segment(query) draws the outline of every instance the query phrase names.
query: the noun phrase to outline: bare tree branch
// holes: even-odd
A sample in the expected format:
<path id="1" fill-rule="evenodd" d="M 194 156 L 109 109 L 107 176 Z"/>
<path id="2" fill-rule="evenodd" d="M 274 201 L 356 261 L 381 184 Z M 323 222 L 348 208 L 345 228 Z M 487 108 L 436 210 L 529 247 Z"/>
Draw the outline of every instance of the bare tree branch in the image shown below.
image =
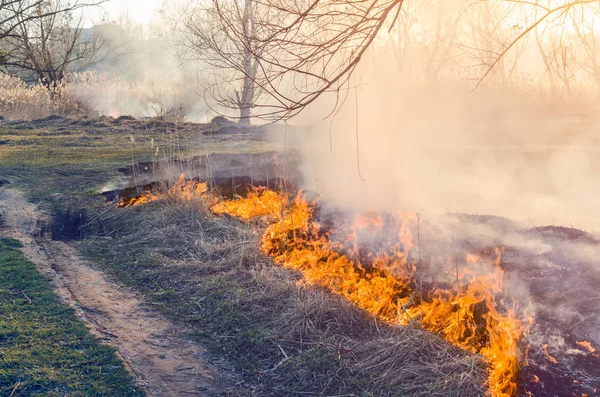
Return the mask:
<path id="1" fill-rule="evenodd" d="M 25 74 L 31 78 L 38 79 L 49 87 L 56 84 L 63 79 L 69 66 L 86 58 L 90 58 L 98 47 L 87 41 L 80 41 L 83 24 L 83 16 L 75 17 L 74 13 L 81 9 L 102 3 L 104 0 L 93 2 L 69 2 L 62 0 L 52 2 L 36 0 L 0 0 L 0 48 L 3 53 L 2 71 L 21 75 Z"/>

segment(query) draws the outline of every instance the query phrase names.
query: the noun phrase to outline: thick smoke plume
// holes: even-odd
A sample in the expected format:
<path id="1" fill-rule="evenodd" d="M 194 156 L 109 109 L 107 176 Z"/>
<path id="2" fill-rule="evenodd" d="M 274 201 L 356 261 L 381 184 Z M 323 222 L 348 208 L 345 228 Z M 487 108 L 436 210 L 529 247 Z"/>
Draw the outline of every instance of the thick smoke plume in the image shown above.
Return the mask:
<path id="1" fill-rule="evenodd" d="M 350 88 L 345 103 L 336 115 L 323 122 L 325 101 L 311 109 L 301 122 L 294 139 L 305 157 L 304 173 L 307 187 L 316 190 L 340 205 L 363 210 L 398 210 L 419 212 L 423 214 L 460 213 L 498 215 L 523 222 L 524 226 L 552 224 L 598 230 L 600 223 L 594 217 L 600 186 L 595 170 L 600 166 L 597 129 L 600 121 L 588 108 L 537 93 L 530 94 L 525 87 L 471 89 L 473 85 L 466 81 L 415 83 L 402 78 L 397 72 L 373 65 L 366 65 L 356 79 L 357 89 Z"/>

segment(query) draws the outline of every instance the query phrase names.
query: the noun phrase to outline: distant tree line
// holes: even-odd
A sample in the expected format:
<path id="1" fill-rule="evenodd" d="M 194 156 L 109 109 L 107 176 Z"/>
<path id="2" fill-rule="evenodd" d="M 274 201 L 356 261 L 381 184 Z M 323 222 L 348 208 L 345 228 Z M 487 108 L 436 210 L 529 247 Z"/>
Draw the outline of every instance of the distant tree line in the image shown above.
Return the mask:
<path id="1" fill-rule="evenodd" d="M 377 37 L 385 35 L 399 69 L 408 74 L 418 68 L 425 78 L 436 79 L 453 70 L 460 70 L 463 78 L 473 80 L 477 86 L 491 77 L 499 78 L 517 73 L 519 60 L 529 43 L 534 42 L 545 67 L 544 74 L 552 86 L 562 86 L 566 92 L 574 92 L 573 80 L 583 75 L 593 78 L 600 91 L 600 53 L 598 33 L 600 17 L 600 0 L 434 0 L 427 2 L 407 2 L 403 0 L 234 0 L 190 0 L 184 7 L 178 9 L 163 30 L 174 31 L 174 47 L 182 62 L 200 62 L 204 91 L 200 93 L 217 112 L 237 112 L 240 121 L 247 124 L 254 118 L 277 120 L 292 118 L 327 92 L 334 94 L 337 101 L 332 113 L 343 103 L 354 84 L 352 77 L 370 49 L 377 49 Z M 92 63 L 102 52 L 103 42 L 97 38 L 83 37 L 82 9 L 100 5 L 105 0 L 0 0 L 0 71 L 28 76 L 51 87 L 63 79 L 68 71 L 85 62 Z"/>

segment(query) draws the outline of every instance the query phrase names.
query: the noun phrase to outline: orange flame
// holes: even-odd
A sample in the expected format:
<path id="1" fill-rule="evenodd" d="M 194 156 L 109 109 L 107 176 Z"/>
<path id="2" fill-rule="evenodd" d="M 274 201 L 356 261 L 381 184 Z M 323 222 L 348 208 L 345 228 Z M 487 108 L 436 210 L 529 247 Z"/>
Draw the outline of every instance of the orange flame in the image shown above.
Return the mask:
<path id="1" fill-rule="evenodd" d="M 258 188 L 249 192 L 248 195 L 244 200 L 244 205 L 237 205 L 237 201 L 234 202 L 225 200 L 213 205 L 210 209 L 217 214 L 222 214 L 226 213 L 239 218 L 247 220 L 256 217 L 269 216 L 273 216 L 281 212 L 282 204 L 286 203 L 284 197 L 273 191 L 262 188 Z"/>
<path id="2" fill-rule="evenodd" d="M 340 230 L 347 238 L 335 242 L 329 238 L 334 231 L 324 230 L 319 223 L 313 220 L 313 209 L 300 193 L 291 203 L 281 195 L 266 189 L 258 189 L 249 193 L 245 199 L 219 201 L 210 207 L 215 214 L 229 214 L 245 220 L 264 216 L 273 220 L 264 232 L 261 248 L 263 252 L 273 257 L 275 263 L 303 274 L 305 283 L 322 286 L 335 293 L 343 296 L 357 306 L 390 323 L 404 325 L 417 321 L 426 329 L 440 335 L 453 344 L 471 352 L 483 355 L 489 362 L 488 393 L 496 397 L 514 396 L 517 391 L 517 374 L 520 360 L 524 354 L 518 344 L 532 321 L 518 319 L 516 305 L 496 300 L 502 292 L 504 273 L 500 266 L 504 249 L 499 247 L 481 255 L 465 253 L 466 266 L 457 273 L 458 281 L 452 288 L 432 288 L 425 294 L 416 282 L 416 265 L 409 260 L 409 252 L 420 249 L 412 239 L 412 228 L 417 225 L 418 216 L 396 212 L 393 217 L 394 231 L 391 238 L 383 239 L 384 245 L 365 256 L 359 252 L 358 236 L 382 230 L 384 222 L 380 215 L 373 213 L 358 215 L 351 226 Z M 149 193 L 141 197 L 131 205 L 156 200 L 155 196 Z M 176 186 L 184 183 L 182 177 Z M 204 183 L 202 194 L 207 190 Z"/>
<path id="3" fill-rule="evenodd" d="M 121 115 L 120 114 L 119 110 L 111 105 L 109 108 L 108 115 L 109 116 L 113 118 L 117 118 Z"/>
<path id="4" fill-rule="evenodd" d="M 544 344 L 541 349 L 546 359 L 551 362 L 555 364 L 559 363 L 558 362 L 557 360 L 548 353 L 547 349 L 549 345 L 548 344 Z"/>
<path id="5" fill-rule="evenodd" d="M 188 201 L 194 198 L 207 198 L 206 193 L 208 189 L 206 183 L 202 182 L 196 182 L 192 180 L 186 180 L 185 175 L 182 173 L 175 184 L 163 192 L 143 192 L 140 196 L 132 198 L 128 200 L 121 199 L 116 206 L 121 207 L 127 207 L 136 206 L 163 199 L 170 197 L 176 197 Z"/>
<path id="6" fill-rule="evenodd" d="M 528 323 L 516 319 L 516 308 L 505 304 L 501 310 L 495 296 L 502 291 L 503 272 L 500 265 L 503 248 L 495 248 L 491 262 L 491 271 L 486 272 L 479 268 L 474 273 L 463 268 L 461 282 L 451 289 L 435 289 L 425 296 L 416 287 L 414 277 L 415 265 L 407 263 L 409 251 L 418 248 L 412 239 L 411 228 L 417 220 L 414 216 L 399 213 L 395 244 L 375 253 L 371 266 L 367 268 L 357 259 L 353 260 L 339 252 L 347 244 L 353 257 L 357 255 L 356 235 L 365 229 L 381 228 L 382 220 L 377 214 L 370 213 L 357 217 L 344 243 L 329 241 L 329 232 L 322 230 L 320 225 L 312 219 L 312 207 L 300 195 L 281 213 L 281 207 L 273 207 L 281 214 L 271 213 L 279 219 L 267 227 L 263 237 L 262 251 L 273 257 L 276 263 L 302 273 L 306 283 L 323 286 L 334 293 L 342 295 L 357 306 L 391 323 L 405 325 L 416 320 L 425 328 L 442 336 L 451 343 L 469 351 L 482 354 L 489 362 L 489 392 L 495 396 L 514 396 L 517 391 L 517 373 L 521 354 L 519 342 Z M 226 203 L 228 209 L 236 208 L 233 213 L 246 213 L 256 206 L 255 197 Z M 486 259 L 467 253 L 467 263 L 482 264 Z"/>
<path id="7" fill-rule="evenodd" d="M 592 353 L 596 352 L 596 349 L 592 347 L 590 342 L 586 341 L 576 341 L 577 345 L 581 346 L 588 350 L 591 354 Z"/>

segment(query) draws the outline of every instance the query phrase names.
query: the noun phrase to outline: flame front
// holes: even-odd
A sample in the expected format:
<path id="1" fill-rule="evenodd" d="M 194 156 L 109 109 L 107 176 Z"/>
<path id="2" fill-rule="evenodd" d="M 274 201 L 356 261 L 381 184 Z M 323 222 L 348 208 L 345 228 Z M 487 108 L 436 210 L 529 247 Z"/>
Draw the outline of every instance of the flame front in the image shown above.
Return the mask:
<path id="1" fill-rule="evenodd" d="M 408 261 L 410 249 L 418 249 L 409 230 L 416 222 L 416 216 L 398 213 L 394 217 L 399 221 L 394 236 L 395 243 L 375 252 L 368 267 L 360 263 L 356 235 L 364 230 L 381 228 L 383 221 L 377 214 L 370 213 L 359 216 L 343 242 L 331 241 L 331 231 L 322 230 L 321 225 L 312 219 L 313 209 L 299 194 L 286 210 L 273 206 L 276 221 L 268 226 L 262 239 L 262 250 L 281 266 L 301 272 L 305 283 L 323 286 L 332 292 L 343 296 L 357 306 L 392 324 L 406 325 L 413 322 L 466 350 L 483 355 L 489 362 L 488 390 L 492 396 L 514 396 L 517 391 L 517 374 L 521 355 L 519 344 L 528 322 L 517 320 L 515 307 L 497 302 L 496 295 L 502 292 L 503 272 L 500 265 L 503 248 L 496 248 L 491 256 L 492 272 L 461 270 L 459 283 L 449 289 L 435 288 L 426 294 L 417 287 L 415 276 L 416 266 Z M 242 218 L 247 219 L 251 209 L 256 207 L 256 197 L 225 202 L 219 209 L 228 208 L 230 214 L 244 213 Z M 467 263 L 478 264 L 486 260 L 473 254 L 466 254 Z M 341 254 L 344 249 L 348 254 Z"/>
<path id="2" fill-rule="evenodd" d="M 587 341 L 577 341 L 576 344 L 583 347 L 591 353 L 595 353 L 596 351 L 596 349 L 592 347 L 591 343 Z"/>
<path id="3" fill-rule="evenodd" d="M 206 194 L 208 190 L 206 182 L 198 182 L 190 180 L 186 180 L 185 175 L 181 173 L 176 183 L 162 192 L 156 192 L 150 191 L 144 192 L 137 197 L 132 198 L 128 200 L 120 199 L 117 205 L 119 207 L 127 207 L 136 206 L 163 199 L 172 197 L 190 201 L 192 198 L 207 198 Z"/>
<path id="4" fill-rule="evenodd" d="M 450 287 L 429 287 L 425 292 L 416 277 L 417 266 L 409 257 L 411 251 L 420 249 L 413 239 L 411 230 L 418 222 L 418 216 L 398 212 L 385 222 L 379 214 L 373 213 L 358 215 L 351 225 L 337 230 L 328 230 L 313 219 L 313 208 L 300 194 L 290 202 L 285 195 L 266 189 L 255 189 L 245 198 L 217 201 L 210 197 L 211 209 L 215 214 L 227 214 L 246 220 L 259 217 L 270 221 L 263 236 L 261 246 L 263 252 L 273 257 L 275 263 L 303 274 L 305 283 L 322 286 L 334 293 L 343 296 L 357 306 L 387 322 L 400 325 L 417 324 L 465 350 L 483 355 L 489 363 L 488 389 L 491 396 L 514 396 L 517 392 L 517 375 L 521 358 L 527 352 L 521 352 L 520 342 L 531 322 L 519 319 L 516 304 L 496 299 L 502 295 L 504 273 L 500 265 L 504 249 L 497 247 L 484 254 L 465 253 L 466 266 L 461 269 L 456 265 L 456 283 Z M 169 191 L 174 191 L 185 199 L 199 195 L 207 199 L 206 184 L 186 182 L 182 175 L 178 182 Z M 375 235 L 379 231 L 382 237 L 374 249 L 367 253 L 361 252 L 359 237 Z M 137 205 L 164 197 L 160 194 L 146 193 L 125 206 Z M 393 224 L 394 233 L 381 232 L 386 222 Z M 331 237 L 333 233 L 344 238 L 336 240 Z"/>
<path id="5" fill-rule="evenodd" d="M 263 188 L 259 188 L 248 192 L 248 196 L 243 201 L 244 205 L 239 205 L 240 201 L 233 201 L 225 200 L 217 203 L 210 207 L 215 214 L 222 214 L 226 213 L 239 218 L 247 220 L 257 217 L 268 216 L 274 216 L 278 215 L 286 202 L 278 193 Z"/>

